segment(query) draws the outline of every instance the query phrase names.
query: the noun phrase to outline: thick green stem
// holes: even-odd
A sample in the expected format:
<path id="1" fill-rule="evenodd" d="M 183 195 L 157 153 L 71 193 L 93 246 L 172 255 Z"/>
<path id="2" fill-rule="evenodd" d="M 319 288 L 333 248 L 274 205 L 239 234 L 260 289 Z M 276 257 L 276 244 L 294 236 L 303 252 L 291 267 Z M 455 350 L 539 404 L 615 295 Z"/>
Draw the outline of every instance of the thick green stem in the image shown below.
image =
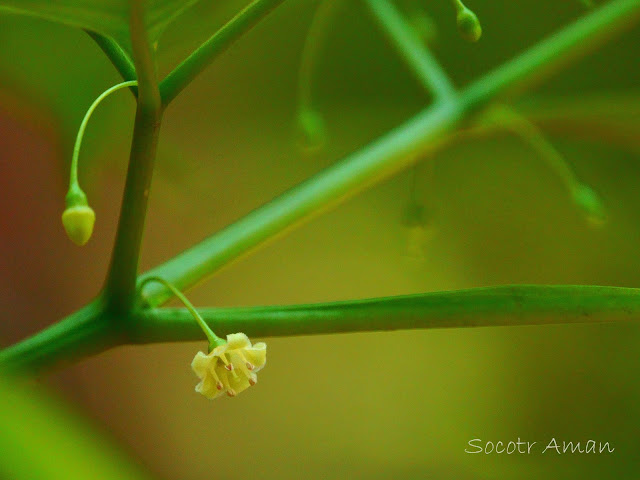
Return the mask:
<path id="1" fill-rule="evenodd" d="M 239 38 L 252 28 L 285 0 L 255 0 L 228 22 L 161 81 L 160 89 L 163 105 L 167 105 L 198 75 L 219 55 L 229 47 Z"/>
<path id="2" fill-rule="evenodd" d="M 211 328 L 222 333 L 243 332 L 252 337 L 284 336 L 415 329 L 451 328 L 589 323 L 640 320 L 640 289 L 591 286 L 553 286 L 517 285 L 351 301 L 302 305 L 240 308 L 200 308 L 199 312 Z M 141 311 L 135 322 L 134 340 L 141 343 L 200 340 L 202 334 L 188 310 L 161 308 Z"/>
<path id="3" fill-rule="evenodd" d="M 437 101 L 444 101 L 453 100 L 456 95 L 455 88 L 445 72 L 420 39 L 419 35 L 408 25 L 396 7 L 388 0 L 364 0 L 374 15 L 376 19 L 407 64 L 411 69 L 424 88 L 432 93 Z"/>
<path id="4" fill-rule="evenodd" d="M 149 275 L 161 276 L 183 290 L 203 279 L 224 265 L 308 219 L 338 204 L 362 190 L 412 164 L 415 158 L 431 148 L 466 115 L 486 104 L 512 86 L 534 77 L 540 78 L 539 70 L 546 65 L 557 65 L 565 56 L 573 57 L 586 50 L 586 45 L 593 47 L 613 31 L 625 25 L 638 16 L 640 4 L 639 0 L 617 0 L 592 13 L 487 75 L 461 92 L 458 101 L 436 103 L 371 144 L 256 210 L 237 222 L 149 272 Z M 165 288 L 153 284 L 146 290 L 149 305 L 158 306 L 170 298 L 172 294 Z"/>
<path id="5" fill-rule="evenodd" d="M 144 227 L 150 186 L 151 182 L 163 109 L 157 82 L 153 54 L 146 35 L 144 20 L 144 13 L 141 0 L 137 0 L 132 3 L 131 12 L 131 31 L 134 59 L 138 80 L 137 107 L 130 158 L 125 187 L 110 269 L 105 286 L 105 293 L 110 309 L 119 312 L 127 312 L 133 307 L 140 249 Z"/>
<path id="6" fill-rule="evenodd" d="M 103 300 L 99 298 L 60 321 L 24 340 L 12 346 L 0 351 L 0 369 L 22 369 L 32 371 L 47 368 L 51 368 L 57 363 L 63 361 L 69 362 L 87 355 L 92 355 L 123 342 L 123 338 L 119 337 L 111 319 L 105 311 Z"/>

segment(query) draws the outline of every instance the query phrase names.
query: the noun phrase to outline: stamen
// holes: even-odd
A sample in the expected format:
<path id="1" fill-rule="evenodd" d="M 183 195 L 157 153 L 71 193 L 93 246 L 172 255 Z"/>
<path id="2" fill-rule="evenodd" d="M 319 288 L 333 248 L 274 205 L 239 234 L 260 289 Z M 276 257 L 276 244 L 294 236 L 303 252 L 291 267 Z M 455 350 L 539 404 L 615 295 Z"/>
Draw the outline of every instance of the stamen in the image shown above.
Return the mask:
<path id="1" fill-rule="evenodd" d="M 252 386 L 254 386 L 257 382 L 257 376 L 254 374 L 252 374 L 252 375 L 248 377 L 249 384 Z"/>
<path id="2" fill-rule="evenodd" d="M 241 351 L 235 350 L 229 353 L 230 360 L 234 367 L 234 374 L 236 370 L 242 375 L 249 377 L 251 368 L 249 366 L 254 367 L 246 358 Z"/>
<path id="3" fill-rule="evenodd" d="M 216 387 L 218 390 L 222 390 L 223 388 L 222 382 L 220 380 L 215 370 L 215 364 L 213 367 L 209 368 L 209 372 L 212 376 L 214 379 L 216 383 Z"/>
<path id="4" fill-rule="evenodd" d="M 233 391 L 229 382 L 228 376 L 227 376 L 226 372 L 222 371 L 220 377 L 225 390 L 228 392 L 231 391 Z M 235 395 L 235 390 L 234 393 Z"/>
<path id="5" fill-rule="evenodd" d="M 227 391 L 227 395 L 230 397 L 235 397 L 236 395 L 236 394 L 235 390 L 231 389 L 230 389 Z"/>
<path id="6" fill-rule="evenodd" d="M 233 367 L 231 366 L 224 353 L 216 355 L 222 362 L 225 366 L 225 368 L 229 371 L 231 371 Z"/>
<path id="7" fill-rule="evenodd" d="M 255 369 L 255 366 L 249 362 L 246 362 L 246 366 L 249 371 L 250 369 L 250 371 Z"/>

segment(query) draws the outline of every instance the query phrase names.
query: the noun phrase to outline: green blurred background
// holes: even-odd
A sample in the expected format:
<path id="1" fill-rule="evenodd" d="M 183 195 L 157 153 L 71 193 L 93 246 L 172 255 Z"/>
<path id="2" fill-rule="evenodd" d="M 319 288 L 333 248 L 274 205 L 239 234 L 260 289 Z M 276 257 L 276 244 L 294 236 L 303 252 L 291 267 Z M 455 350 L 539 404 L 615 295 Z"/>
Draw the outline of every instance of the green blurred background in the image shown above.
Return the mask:
<path id="1" fill-rule="evenodd" d="M 258 385 L 236 398 L 208 401 L 192 390 L 197 382 L 189 363 L 204 342 L 116 348 L 43 377 L 50 390 L 160 479 L 271 478 L 444 479 L 637 478 L 640 465 L 637 435 L 640 418 L 638 345 L 640 328 L 632 323 L 333 335 L 268 340 L 268 362 Z M 265 305 L 361 298 L 514 283 L 640 286 L 640 205 L 638 201 L 640 109 L 638 49 L 640 34 L 637 26 L 521 98 L 585 98 L 632 94 L 622 108 L 600 109 L 604 120 L 618 120 L 627 133 L 625 144 L 602 140 L 616 136 L 580 131 L 549 137 L 584 180 L 600 193 L 609 211 L 609 223 L 599 231 L 588 227 L 555 174 L 523 142 L 508 134 L 457 143 L 416 167 L 417 196 L 431 213 L 421 259 L 412 257 L 403 215 L 410 193 L 411 173 L 404 172 L 233 265 L 188 293 L 197 306 Z M 201 75 L 167 110 L 162 131 L 141 262 L 142 270 L 160 263 L 380 135 L 424 107 L 429 100 L 359 2 L 345 1 L 338 7 L 314 73 L 314 97 L 329 129 L 325 149 L 309 153 L 301 149 L 296 127 L 296 79 L 305 35 L 318 1 L 287 1 Z M 0 342 L 5 347 L 75 310 L 98 294 L 110 257 L 130 143 L 134 106 L 131 96 L 120 92 L 98 109 L 87 131 L 81 156 L 80 177 L 98 217 L 93 240 L 82 250 L 69 243 L 60 224 L 69 158 L 76 130 L 87 108 L 97 95 L 120 79 L 91 39 L 81 31 L 35 19 L 2 14 L 0 18 L 0 270 Z M 475 45 L 458 38 L 452 7 L 447 1 L 398 1 L 408 11 L 420 5 L 432 16 L 438 31 L 432 49 L 461 87 L 584 13 L 579 1 L 525 0 L 516 2 L 468 1 L 482 21 L 485 36 Z M 202 0 L 170 26 L 159 44 L 159 70 L 163 75 L 247 2 Z M 469 439 L 510 441 L 519 438 L 545 444 L 551 439 L 609 441 L 616 451 L 609 455 L 489 455 L 464 454 Z"/>

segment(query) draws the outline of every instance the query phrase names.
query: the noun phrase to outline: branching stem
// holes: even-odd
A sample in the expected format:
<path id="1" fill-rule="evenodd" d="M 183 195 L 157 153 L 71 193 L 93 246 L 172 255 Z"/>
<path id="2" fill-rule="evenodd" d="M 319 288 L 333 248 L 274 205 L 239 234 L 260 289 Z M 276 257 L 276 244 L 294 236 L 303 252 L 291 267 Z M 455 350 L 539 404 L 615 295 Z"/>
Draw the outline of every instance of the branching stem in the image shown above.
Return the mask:
<path id="1" fill-rule="evenodd" d="M 220 338 L 214 333 L 184 294 L 164 279 L 160 277 L 153 277 L 148 277 L 138 286 L 141 293 L 145 285 L 150 282 L 158 282 L 165 286 L 185 305 L 187 311 L 191 317 L 191 319 L 196 321 L 196 323 L 207 338 L 209 343 L 209 351 L 213 350 L 216 347 L 225 343 L 225 341 Z"/>
<path id="2" fill-rule="evenodd" d="M 149 272 L 149 274 L 162 276 L 183 290 L 202 280 L 223 266 L 306 220 L 333 207 L 362 190 L 413 164 L 417 158 L 438 147 L 438 142 L 459 123 L 463 117 L 472 115 L 475 111 L 517 85 L 542 77 L 541 71 L 548 74 L 552 67 L 599 44 L 615 30 L 627 25 L 638 17 L 640 10 L 640 0 L 616 0 L 593 12 L 486 75 L 460 92 L 457 101 L 435 103 L 377 140 L 261 207 L 240 220 Z M 159 306 L 171 297 L 171 293 L 161 286 L 153 285 L 148 288 L 147 299 L 152 306 Z"/>
<path id="3" fill-rule="evenodd" d="M 134 303 L 139 256 L 145 220 L 150 186 L 163 110 L 157 81 L 153 55 L 145 30 L 143 0 L 133 0 L 131 8 L 131 31 L 134 60 L 138 79 L 138 88 L 137 107 L 129 165 L 110 269 L 106 281 L 105 292 L 108 308 L 121 314 L 130 310 Z"/>
<path id="4" fill-rule="evenodd" d="M 364 0 L 376 19 L 403 58 L 426 90 L 431 92 L 437 101 L 455 101 L 456 91 L 450 79 L 426 46 L 422 42 L 418 34 L 410 27 L 401 14 L 390 0 Z"/>
<path id="5" fill-rule="evenodd" d="M 338 204 L 346 198 L 412 164 L 416 157 L 432 147 L 462 119 L 511 88 L 541 77 L 562 62 L 599 44 L 615 30 L 636 20 L 640 12 L 640 0 L 614 0 L 462 90 L 456 101 L 437 102 L 388 134 L 220 232 L 138 279 L 160 276 L 181 289 L 191 286 L 227 263 L 304 220 Z M 318 305 L 204 310 L 204 319 L 224 332 L 243 330 L 253 335 L 286 335 L 395 329 L 556 323 L 637 319 L 640 308 L 640 291 L 636 289 L 580 286 L 516 286 Z M 163 107 L 155 75 L 152 53 L 145 35 L 141 0 L 133 0 L 131 28 L 134 59 L 138 80 L 138 103 L 129 168 L 112 261 L 104 296 L 50 327 L 0 353 L 0 365 L 27 368 L 51 367 L 55 361 L 79 356 L 122 343 L 195 339 L 196 325 L 191 318 L 186 322 L 185 310 L 135 309 L 136 275 L 150 182 Z M 176 71 L 176 75 L 164 83 L 162 100 L 170 100 L 226 45 L 282 0 L 257 0 L 240 14 L 240 19 L 214 36 L 203 50 Z M 160 305 L 176 293 L 165 285 L 150 285 L 145 291 L 145 298 L 152 307 Z"/>
<path id="6" fill-rule="evenodd" d="M 96 43 L 102 50 L 109 59 L 125 81 L 129 81 L 136 80 L 137 76 L 135 67 L 131 59 L 115 40 L 111 38 L 92 31 L 86 30 L 86 32 Z M 131 85 L 130 89 L 134 96 L 137 96 L 137 85 Z"/>

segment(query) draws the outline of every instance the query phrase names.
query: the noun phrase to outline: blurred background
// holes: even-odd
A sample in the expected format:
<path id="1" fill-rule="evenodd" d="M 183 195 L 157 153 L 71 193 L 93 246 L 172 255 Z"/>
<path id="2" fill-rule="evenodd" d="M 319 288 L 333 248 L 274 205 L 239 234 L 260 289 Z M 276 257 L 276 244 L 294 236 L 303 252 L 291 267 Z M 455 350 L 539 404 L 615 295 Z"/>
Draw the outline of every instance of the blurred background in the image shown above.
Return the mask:
<path id="1" fill-rule="evenodd" d="M 193 391 L 197 382 L 189 363 L 206 342 L 119 347 L 42 377 L 47 392 L 91 424 L 94 437 L 107 438 L 158 479 L 271 478 L 439 479 L 636 478 L 640 462 L 637 442 L 640 402 L 639 324 L 609 324 L 418 331 L 267 339 L 269 356 L 258 386 L 233 399 L 207 400 Z M 583 181 L 599 192 L 608 210 L 608 224 L 592 229 L 572 203 L 558 176 L 521 140 L 508 133 L 457 142 L 415 167 L 373 188 L 225 269 L 187 294 L 196 306 L 233 306 L 319 302 L 517 283 L 640 286 L 640 207 L 637 184 L 640 173 L 640 71 L 637 60 L 640 30 L 636 27 L 519 98 L 522 112 L 541 103 L 601 119 L 601 129 L 558 123 L 546 133 Z M 313 73 L 313 101 L 326 123 L 327 137 L 322 149 L 304 149 L 296 123 L 297 78 L 304 41 L 317 1 L 288 1 L 220 58 L 177 98 L 165 114 L 140 266 L 144 270 L 166 260 L 404 121 L 430 102 L 360 2 L 339 3 Z M 8 346 L 81 307 L 99 292 L 110 259 L 133 125 L 134 101 L 126 92 L 116 94 L 97 110 L 87 130 L 80 160 L 80 179 L 98 218 L 93 239 L 81 250 L 67 240 L 60 222 L 72 145 L 83 114 L 98 94 L 121 80 L 109 62 L 83 31 L 31 18 L 0 15 L 0 277 L 0 345 Z M 465 85 L 586 12 L 580 1 L 524 0 L 516 2 L 468 1 L 483 24 L 483 39 L 472 45 L 459 38 L 450 2 L 398 0 L 404 12 L 427 11 L 437 32 L 430 46 L 458 86 Z M 167 29 L 158 46 L 160 74 L 166 73 L 247 2 L 202 0 Z M 468 440 L 513 441 L 609 441 L 614 454 L 468 455 Z M 414 183 L 416 200 L 427 210 L 417 245 L 404 219 Z"/>

